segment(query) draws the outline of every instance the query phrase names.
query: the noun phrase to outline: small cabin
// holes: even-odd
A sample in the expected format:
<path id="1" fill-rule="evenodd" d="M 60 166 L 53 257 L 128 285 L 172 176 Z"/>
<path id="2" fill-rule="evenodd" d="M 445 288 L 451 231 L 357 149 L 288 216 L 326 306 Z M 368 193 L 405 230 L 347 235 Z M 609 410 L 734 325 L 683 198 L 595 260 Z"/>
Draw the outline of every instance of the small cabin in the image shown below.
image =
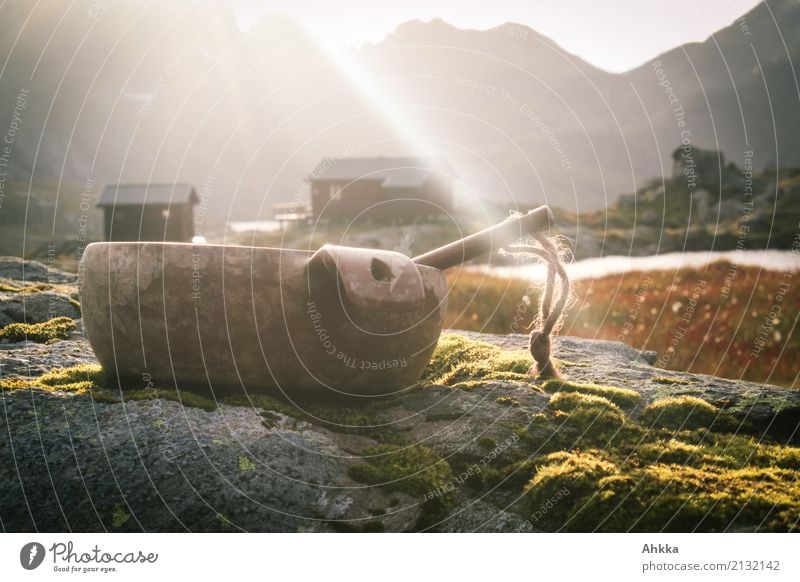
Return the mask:
<path id="1" fill-rule="evenodd" d="M 106 186 L 96 205 L 104 210 L 104 232 L 106 241 L 153 241 L 190 242 L 194 235 L 194 206 L 200 201 L 193 186 L 183 183 L 163 183 L 161 184 L 115 184 Z"/>
<path id="2" fill-rule="evenodd" d="M 350 220 L 361 214 L 371 220 L 390 222 L 398 220 L 405 221 L 422 217 L 431 217 L 451 213 L 453 204 L 452 185 L 454 171 L 443 158 L 374 157 L 370 158 L 340 158 L 323 159 L 307 178 L 311 192 L 311 212 L 314 219 L 339 219 Z"/>

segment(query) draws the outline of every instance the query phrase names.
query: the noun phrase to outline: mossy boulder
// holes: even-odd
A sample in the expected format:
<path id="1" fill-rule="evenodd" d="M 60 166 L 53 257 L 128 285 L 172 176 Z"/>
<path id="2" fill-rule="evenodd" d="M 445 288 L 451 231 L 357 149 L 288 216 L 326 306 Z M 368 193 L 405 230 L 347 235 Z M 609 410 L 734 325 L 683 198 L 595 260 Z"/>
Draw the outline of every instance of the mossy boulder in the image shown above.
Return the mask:
<path id="1" fill-rule="evenodd" d="M 648 363 L 652 358 L 619 343 L 560 337 L 553 342 L 562 378 L 544 383 L 527 373 L 530 363 L 525 336 L 445 333 L 420 384 L 391 397 L 354 402 L 312 397 L 287 387 L 285 393 L 249 393 L 224 397 L 203 397 L 183 387 L 152 385 L 147 378 L 119 379 L 98 367 L 77 320 L 66 338 L 49 343 L 0 343 L 2 363 L 0 382 L 8 426 L 0 438 L 0 504 L 8 531 L 242 531 L 795 531 L 800 510 L 798 433 L 800 392 L 691 374 L 670 377 Z M 14 281 L 7 294 L 57 291 L 48 283 L 38 290 Z"/>

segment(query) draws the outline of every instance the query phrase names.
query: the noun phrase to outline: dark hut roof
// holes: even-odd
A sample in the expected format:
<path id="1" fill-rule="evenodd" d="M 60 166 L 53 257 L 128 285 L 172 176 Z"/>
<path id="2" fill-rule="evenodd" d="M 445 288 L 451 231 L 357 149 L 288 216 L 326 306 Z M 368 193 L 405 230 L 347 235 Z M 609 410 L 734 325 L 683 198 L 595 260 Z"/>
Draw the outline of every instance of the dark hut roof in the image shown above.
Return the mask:
<path id="1" fill-rule="evenodd" d="M 96 205 L 99 206 L 128 205 L 143 205 L 147 204 L 162 205 L 188 203 L 197 204 L 199 200 L 193 185 L 186 183 L 152 183 L 148 184 L 111 184 L 106 186 Z"/>
<path id="2" fill-rule="evenodd" d="M 413 187 L 422 185 L 432 174 L 441 173 L 452 176 L 454 172 L 448 163 L 442 158 L 430 157 L 375 157 L 371 158 L 324 158 L 307 178 L 309 182 L 320 181 L 328 181 L 347 182 L 369 180 L 379 181 L 386 187 Z"/>

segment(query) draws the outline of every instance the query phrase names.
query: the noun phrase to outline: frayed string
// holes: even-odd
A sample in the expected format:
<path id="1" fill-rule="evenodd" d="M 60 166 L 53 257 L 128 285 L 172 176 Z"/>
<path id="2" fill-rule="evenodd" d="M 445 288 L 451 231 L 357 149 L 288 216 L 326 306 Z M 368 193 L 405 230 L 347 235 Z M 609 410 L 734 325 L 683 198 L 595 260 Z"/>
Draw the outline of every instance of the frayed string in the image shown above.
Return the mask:
<path id="1" fill-rule="evenodd" d="M 537 245 L 526 244 L 522 245 L 516 245 L 510 249 L 510 254 L 532 254 L 542 259 L 547 266 L 547 273 L 544 290 L 539 303 L 539 313 L 535 322 L 539 325 L 530 333 L 529 348 L 530 352 L 535 362 L 535 371 L 539 378 L 545 379 L 558 377 L 558 373 L 551 359 L 551 336 L 558 326 L 570 295 L 570 283 L 557 249 L 551 240 L 545 235 L 538 234 L 533 237 Z M 559 286 L 558 297 L 554 300 L 557 277 Z"/>

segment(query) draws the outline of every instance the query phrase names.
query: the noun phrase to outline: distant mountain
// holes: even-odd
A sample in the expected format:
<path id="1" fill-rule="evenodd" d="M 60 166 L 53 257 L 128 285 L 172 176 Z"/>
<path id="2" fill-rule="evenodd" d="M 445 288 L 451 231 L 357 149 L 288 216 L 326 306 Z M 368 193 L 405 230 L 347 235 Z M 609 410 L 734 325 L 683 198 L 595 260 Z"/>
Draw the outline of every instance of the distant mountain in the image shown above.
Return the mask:
<path id="1" fill-rule="evenodd" d="M 769 0 L 704 42 L 679 47 L 623 75 L 599 70 L 529 28 L 511 23 L 486 31 L 460 30 L 440 20 L 407 22 L 380 43 L 338 55 L 320 46 L 302 24 L 283 16 L 269 16 L 245 34 L 238 29 L 233 12 L 217 3 L 164 0 L 149 6 L 130 0 L 108 3 L 77 1 L 68 12 L 60 0 L 44 0 L 34 5 L 18 0 L 0 6 L 0 134 L 10 127 L 22 90 L 25 104 L 10 156 L 10 172 L 17 181 L 62 179 L 85 187 L 76 189 L 98 196 L 105 182 L 188 181 L 205 187 L 210 220 L 270 218 L 271 204 L 304 197 L 303 179 L 322 157 L 412 154 L 431 150 L 448 158 L 458 173 L 461 198 L 469 208 L 484 200 L 505 207 L 546 202 L 575 212 L 600 209 L 650 179 L 672 172 L 671 152 L 682 143 L 720 151 L 740 167 L 748 150 L 757 169 L 772 163 L 800 166 L 800 88 L 795 63 L 800 62 L 800 7 L 795 0 Z"/>

